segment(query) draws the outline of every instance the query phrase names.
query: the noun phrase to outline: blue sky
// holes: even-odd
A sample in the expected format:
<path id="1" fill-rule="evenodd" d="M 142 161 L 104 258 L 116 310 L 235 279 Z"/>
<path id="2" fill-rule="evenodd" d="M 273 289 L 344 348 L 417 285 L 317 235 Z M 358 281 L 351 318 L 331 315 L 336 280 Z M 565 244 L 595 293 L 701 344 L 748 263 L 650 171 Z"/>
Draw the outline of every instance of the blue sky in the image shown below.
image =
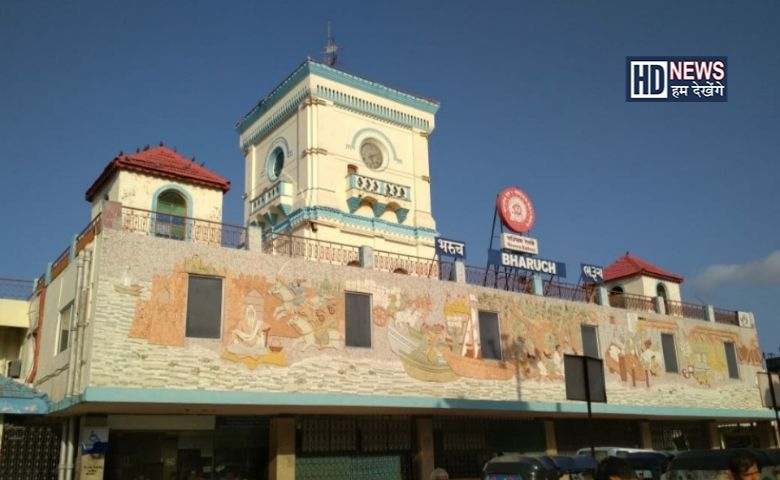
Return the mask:
<path id="1" fill-rule="evenodd" d="M 627 251 L 685 277 L 683 298 L 756 313 L 763 350 L 777 353 L 780 346 L 780 201 L 778 153 L 780 149 L 780 3 L 775 0 L 733 1 L 488 1 L 304 2 L 108 1 L 50 2 L 6 0 L 0 4 L 0 201 L 5 211 L 1 240 L 0 278 L 34 278 L 90 220 L 84 192 L 115 154 L 162 141 L 233 181 L 225 200 L 225 223 L 242 223 L 243 161 L 233 124 L 308 56 L 320 59 L 328 18 L 332 18 L 343 70 L 442 102 L 430 144 L 433 209 L 441 235 L 468 242 L 469 263 L 484 265 L 496 194 L 510 184 L 527 191 L 536 206 L 537 220 L 531 235 L 540 240 L 540 256 L 566 262 L 573 273 L 581 262 L 607 265 Z M 625 102 L 625 56 L 707 55 L 728 57 L 728 102 L 703 104 L 633 103 Z"/>

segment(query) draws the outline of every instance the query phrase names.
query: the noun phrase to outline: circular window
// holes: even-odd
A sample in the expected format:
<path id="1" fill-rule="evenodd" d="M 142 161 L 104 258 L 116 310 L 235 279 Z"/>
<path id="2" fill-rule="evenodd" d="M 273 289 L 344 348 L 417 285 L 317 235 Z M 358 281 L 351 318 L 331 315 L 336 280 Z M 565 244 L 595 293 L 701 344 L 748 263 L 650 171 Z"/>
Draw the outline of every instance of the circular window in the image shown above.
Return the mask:
<path id="1" fill-rule="evenodd" d="M 370 168 L 375 170 L 380 168 L 383 164 L 384 160 L 382 151 L 378 145 L 370 140 L 361 144 L 360 151 L 361 157 L 364 163 Z"/>
<path id="2" fill-rule="evenodd" d="M 274 181 L 278 178 L 282 171 L 284 166 L 285 156 L 283 151 L 279 146 L 273 150 L 269 158 L 268 163 L 268 173 L 270 180 Z"/>

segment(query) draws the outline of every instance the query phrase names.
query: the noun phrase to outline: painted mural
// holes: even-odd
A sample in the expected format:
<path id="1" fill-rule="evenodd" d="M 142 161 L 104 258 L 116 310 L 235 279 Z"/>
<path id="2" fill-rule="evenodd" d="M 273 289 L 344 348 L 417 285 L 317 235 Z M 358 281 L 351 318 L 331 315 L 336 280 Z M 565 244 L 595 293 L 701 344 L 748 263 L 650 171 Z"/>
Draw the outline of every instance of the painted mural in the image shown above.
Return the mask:
<path id="1" fill-rule="evenodd" d="M 407 377 L 421 382 L 446 383 L 461 379 L 538 384 L 564 384 L 563 355 L 582 353 L 581 325 L 596 326 L 608 382 L 617 382 L 631 389 L 649 388 L 670 381 L 707 390 L 729 378 L 723 342 L 734 342 L 741 365 L 760 366 L 760 355 L 755 334 L 745 342 L 736 330 L 701 322 L 683 321 L 660 315 L 643 317 L 631 312 L 560 301 L 541 300 L 533 296 L 501 293 L 455 285 L 438 295 L 400 286 L 391 287 L 370 281 L 358 285 L 351 282 L 280 274 L 272 278 L 261 275 L 235 274 L 227 268 L 219 268 L 193 256 L 175 266 L 170 274 L 153 276 L 148 294 L 128 273 L 115 286 L 116 293 L 138 297 L 129 337 L 154 344 L 186 348 L 185 327 L 188 276 L 192 274 L 218 276 L 224 278 L 223 331 L 217 348 L 220 359 L 249 369 L 289 367 L 309 357 L 351 355 L 345 345 L 345 290 L 372 293 L 372 338 L 386 347 L 369 350 L 371 356 L 399 361 Z M 499 320 L 501 359 L 484 359 L 479 319 L 480 311 L 494 312 Z M 676 344 L 677 372 L 667 372 L 660 335 L 673 334 Z"/>

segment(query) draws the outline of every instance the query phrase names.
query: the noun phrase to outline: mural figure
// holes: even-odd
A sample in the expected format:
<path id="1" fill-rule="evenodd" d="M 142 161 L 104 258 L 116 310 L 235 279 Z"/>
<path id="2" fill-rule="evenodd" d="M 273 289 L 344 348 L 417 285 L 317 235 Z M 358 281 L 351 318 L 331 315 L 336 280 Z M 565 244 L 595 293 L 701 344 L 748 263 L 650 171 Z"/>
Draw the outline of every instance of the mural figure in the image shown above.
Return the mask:
<path id="1" fill-rule="evenodd" d="M 267 339 L 269 328 L 265 328 L 265 324 L 262 319 L 258 320 L 256 310 L 253 305 L 246 305 L 244 318 L 232 332 L 232 340 L 226 349 L 230 352 L 239 355 L 246 355 L 258 357 L 267 353 Z"/>

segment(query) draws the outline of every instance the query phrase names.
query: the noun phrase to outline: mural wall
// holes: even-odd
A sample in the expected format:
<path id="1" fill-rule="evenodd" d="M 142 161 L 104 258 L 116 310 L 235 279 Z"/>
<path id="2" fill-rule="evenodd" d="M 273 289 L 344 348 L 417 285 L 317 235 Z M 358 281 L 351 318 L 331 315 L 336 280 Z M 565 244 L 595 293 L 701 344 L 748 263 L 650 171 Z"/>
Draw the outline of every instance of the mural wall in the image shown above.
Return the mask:
<path id="1" fill-rule="evenodd" d="M 565 402 L 563 354 L 582 354 L 581 325 L 596 325 L 607 377 L 608 397 L 611 404 L 725 408 L 761 408 L 754 377 L 760 363 L 758 340 L 753 329 L 562 301 L 425 279 L 264 255 L 258 252 L 226 250 L 106 230 L 99 269 L 91 385 L 249 391 L 336 393 L 554 402 Z M 219 340 L 185 337 L 188 275 L 203 275 L 223 278 L 222 326 Z M 371 348 L 345 347 L 345 292 L 371 293 Z M 497 313 L 502 360 L 483 359 L 484 343 L 480 337 L 479 310 Z M 663 333 L 675 336 L 678 372 L 667 373 L 660 341 Z M 729 379 L 724 341 L 736 344 L 741 379 Z"/>

